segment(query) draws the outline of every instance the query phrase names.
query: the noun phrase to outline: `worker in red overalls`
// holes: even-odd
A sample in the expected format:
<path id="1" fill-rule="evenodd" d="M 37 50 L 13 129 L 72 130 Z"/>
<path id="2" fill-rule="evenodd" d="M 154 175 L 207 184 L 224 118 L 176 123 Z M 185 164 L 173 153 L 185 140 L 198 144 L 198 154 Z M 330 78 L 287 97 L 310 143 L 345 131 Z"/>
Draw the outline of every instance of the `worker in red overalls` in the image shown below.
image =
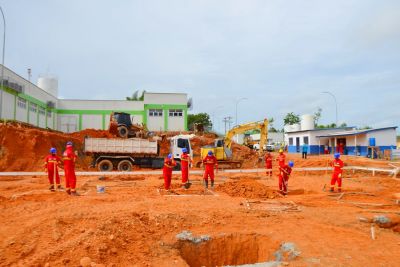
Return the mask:
<path id="1" fill-rule="evenodd" d="M 60 179 L 58 171 L 58 166 L 61 162 L 61 158 L 56 155 L 56 151 L 55 147 L 50 149 L 50 154 L 46 156 L 44 167 L 45 165 L 45 170 L 48 174 L 48 178 L 50 185 L 50 186 L 49 190 L 54 192 L 56 188 L 60 190 L 62 189 L 60 182 Z"/>
<path id="2" fill-rule="evenodd" d="M 285 166 L 285 161 L 286 157 L 284 153 L 283 154 L 283 149 L 280 149 L 279 152 L 279 154 L 276 160 L 278 161 L 278 164 L 280 168 Z"/>
<path id="3" fill-rule="evenodd" d="M 284 165 L 284 166 L 279 168 L 280 171 L 279 176 L 279 191 L 284 195 L 286 195 L 288 192 L 288 181 L 294 165 L 293 161 L 289 161 L 288 164 L 289 165 Z"/>
<path id="4" fill-rule="evenodd" d="M 64 169 L 66 182 L 66 192 L 70 195 L 77 196 L 78 194 L 76 191 L 76 182 L 75 167 L 75 163 L 77 156 L 73 150 L 73 146 L 72 142 L 67 142 L 66 147 L 66 149 L 63 154 Z"/>
<path id="5" fill-rule="evenodd" d="M 188 189 L 189 188 L 191 184 L 189 181 L 189 168 L 193 161 L 188 153 L 187 148 L 183 148 L 182 151 L 181 160 L 181 164 L 182 182 L 182 188 Z"/>
<path id="6" fill-rule="evenodd" d="M 269 151 L 265 156 L 265 161 L 266 175 L 272 177 L 272 163 L 273 159 L 271 154 Z"/>
<path id="7" fill-rule="evenodd" d="M 172 175 L 172 171 L 174 167 L 175 165 L 176 167 L 176 163 L 174 160 L 172 156 L 172 154 L 168 154 L 164 161 L 163 173 L 164 179 L 164 186 L 165 190 L 169 191 L 170 190 Z"/>
<path id="8" fill-rule="evenodd" d="M 204 186 L 206 190 L 208 187 L 208 177 L 210 177 L 211 183 L 211 187 L 213 190 L 214 186 L 214 170 L 215 168 L 218 173 L 218 163 L 216 157 L 214 156 L 212 151 L 210 150 L 207 155 L 203 160 L 203 165 L 205 166 L 204 177 L 203 175 L 204 182 Z"/>
<path id="9" fill-rule="evenodd" d="M 342 176 L 344 164 L 342 160 L 340 158 L 340 153 L 336 153 L 334 154 L 334 158 L 335 158 L 331 164 L 331 165 L 333 168 L 333 172 L 331 182 L 331 186 L 330 191 L 333 192 L 334 192 L 334 190 L 336 182 L 337 182 L 338 186 L 338 192 L 341 192 L 342 180 Z"/>

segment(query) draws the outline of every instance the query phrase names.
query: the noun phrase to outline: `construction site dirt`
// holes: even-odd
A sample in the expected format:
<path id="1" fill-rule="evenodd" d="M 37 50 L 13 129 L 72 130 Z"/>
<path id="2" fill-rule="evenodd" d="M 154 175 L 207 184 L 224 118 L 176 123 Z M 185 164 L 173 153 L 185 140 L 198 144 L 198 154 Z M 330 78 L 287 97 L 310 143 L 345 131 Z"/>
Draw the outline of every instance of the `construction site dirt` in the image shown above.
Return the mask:
<path id="1" fill-rule="evenodd" d="M 296 167 L 326 167 L 330 156 L 311 156 L 306 161 L 297 155 L 288 154 L 287 158 L 295 161 L 295 169 L 289 180 L 289 193 L 286 197 L 278 193 L 278 182 L 276 164 L 271 178 L 261 171 L 250 173 L 217 173 L 215 190 L 204 190 L 201 175 L 193 174 L 189 177 L 193 185 L 187 190 L 180 188 L 180 174 L 173 174 L 171 192 L 164 191 L 162 175 L 147 174 L 127 175 L 78 176 L 78 191 L 81 196 L 69 196 L 64 191 L 49 192 L 47 177 L 41 175 L 31 176 L 0 177 L 0 223 L 0 266 L 228 266 L 263 263 L 267 266 L 398 266 L 400 255 L 400 179 L 387 174 L 345 170 L 342 193 L 328 193 L 331 171 L 296 171 Z M 107 132 L 90 130 L 84 133 L 66 134 L 25 128 L 19 132 L 17 126 L 10 125 L 0 128 L 1 160 L 0 165 L 2 171 L 34 171 L 43 169 L 43 159 L 52 145 L 61 151 L 66 141 L 72 140 L 79 151 L 85 135 L 107 137 Z M 388 167 L 388 162 L 363 158 L 343 157 L 346 165 Z M 263 167 L 263 163 L 258 161 L 258 155 L 250 149 L 237 145 L 244 154 L 249 155 L 247 168 Z M 194 149 L 211 141 L 214 137 L 205 137 Z M 97 186 L 105 187 L 105 193 L 97 193 Z M 88 166 L 81 164 L 78 169 L 87 170 Z M 90 161 L 82 156 L 82 162 Z"/>

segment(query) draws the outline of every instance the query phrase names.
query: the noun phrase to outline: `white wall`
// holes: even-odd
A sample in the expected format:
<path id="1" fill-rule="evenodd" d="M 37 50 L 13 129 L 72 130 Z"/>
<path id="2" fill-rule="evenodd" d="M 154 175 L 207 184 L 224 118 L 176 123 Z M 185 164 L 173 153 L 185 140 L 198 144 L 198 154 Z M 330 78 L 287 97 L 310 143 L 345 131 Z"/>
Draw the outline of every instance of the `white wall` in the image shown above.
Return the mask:
<path id="1" fill-rule="evenodd" d="M 2 112 L 2 117 L 5 119 L 14 119 L 14 110 L 15 96 L 6 92 L 3 91 L 2 106 L 1 104 Z"/>
<path id="2" fill-rule="evenodd" d="M 24 109 L 20 107 L 17 104 L 16 111 L 16 120 L 23 122 L 27 122 L 27 105 L 26 103 L 26 108 Z"/>
<path id="3" fill-rule="evenodd" d="M 57 119 L 58 127 L 59 130 L 65 132 L 74 132 L 78 131 L 79 120 L 79 116 L 77 115 L 69 115 L 59 114 Z"/>
<path id="4" fill-rule="evenodd" d="M 144 95 L 144 104 L 172 104 L 187 105 L 187 94 L 183 93 L 147 93 L 147 91 Z"/>
<path id="5" fill-rule="evenodd" d="M 376 146 L 396 146 L 396 129 L 387 129 L 383 130 L 375 131 L 367 133 L 367 137 L 366 138 L 368 143 L 369 138 L 375 138 L 376 140 Z"/>
<path id="6" fill-rule="evenodd" d="M 90 129 L 88 128 L 95 129 L 102 129 L 102 115 L 87 115 L 83 114 L 82 117 L 82 129 Z"/>
<path id="7" fill-rule="evenodd" d="M 169 116 L 168 119 L 168 130 L 171 131 L 184 131 L 184 116 L 180 117 L 173 117 Z"/>
<path id="8" fill-rule="evenodd" d="M 115 100 L 70 100 L 60 99 L 58 102 L 58 109 L 75 110 L 113 110 L 111 111 L 118 110 L 144 110 L 144 105 L 143 101 L 137 101 Z"/>
<path id="9" fill-rule="evenodd" d="M 163 111 L 163 116 L 159 117 L 154 117 L 148 116 L 147 125 L 148 130 L 153 131 L 163 131 L 164 129 L 164 121 L 165 111 Z"/>

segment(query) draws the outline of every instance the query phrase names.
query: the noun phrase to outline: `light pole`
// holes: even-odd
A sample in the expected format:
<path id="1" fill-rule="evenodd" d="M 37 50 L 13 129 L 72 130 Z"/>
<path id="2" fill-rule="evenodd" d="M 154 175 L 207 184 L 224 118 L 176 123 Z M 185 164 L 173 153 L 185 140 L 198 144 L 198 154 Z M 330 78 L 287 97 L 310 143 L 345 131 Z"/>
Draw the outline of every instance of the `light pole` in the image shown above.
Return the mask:
<path id="1" fill-rule="evenodd" d="M 3 105 L 2 100 L 3 96 L 4 76 L 4 67 L 5 49 L 6 31 L 6 24 L 5 17 L 3 11 L 3 10 L 0 5 L 0 10 L 2 15 L 4 26 L 3 36 L 3 40 L 2 59 L 2 63 L 1 76 L 1 80 L 0 99 L 0 120 L 2 117 L 2 109 Z"/>
<path id="2" fill-rule="evenodd" d="M 238 126 L 238 106 L 239 102 L 243 100 L 247 100 L 248 99 L 244 97 L 239 99 L 236 102 L 235 112 L 236 114 L 235 118 L 236 122 L 235 121 L 235 126 Z M 236 141 L 238 144 L 239 140 L 239 136 L 237 135 L 236 135 Z"/>
<path id="3" fill-rule="evenodd" d="M 323 93 L 331 95 L 334 99 L 335 103 L 336 111 L 336 127 L 340 127 L 338 125 L 338 116 L 337 101 L 335 95 L 328 91 L 323 91 L 325 92 L 321 92 Z"/>

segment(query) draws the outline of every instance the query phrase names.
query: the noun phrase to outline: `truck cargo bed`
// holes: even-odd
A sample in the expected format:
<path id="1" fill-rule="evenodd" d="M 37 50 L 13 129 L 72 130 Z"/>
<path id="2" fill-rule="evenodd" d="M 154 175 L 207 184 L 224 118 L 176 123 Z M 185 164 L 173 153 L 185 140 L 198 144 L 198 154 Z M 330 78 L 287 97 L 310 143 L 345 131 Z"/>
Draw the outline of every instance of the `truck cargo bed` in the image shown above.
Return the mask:
<path id="1" fill-rule="evenodd" d="M 114 138 L 110 139 L 106 138 L 85 138 L 84 149 L 86 153 L 96 153 L 119 154 L 128 154 L 132 155 L 136 154 L 147 155 L 158 155 L 158 146 L 157 141 L 152 141 L 145 139 L 136 138 L 126 139 L 120 139 Z"/>

